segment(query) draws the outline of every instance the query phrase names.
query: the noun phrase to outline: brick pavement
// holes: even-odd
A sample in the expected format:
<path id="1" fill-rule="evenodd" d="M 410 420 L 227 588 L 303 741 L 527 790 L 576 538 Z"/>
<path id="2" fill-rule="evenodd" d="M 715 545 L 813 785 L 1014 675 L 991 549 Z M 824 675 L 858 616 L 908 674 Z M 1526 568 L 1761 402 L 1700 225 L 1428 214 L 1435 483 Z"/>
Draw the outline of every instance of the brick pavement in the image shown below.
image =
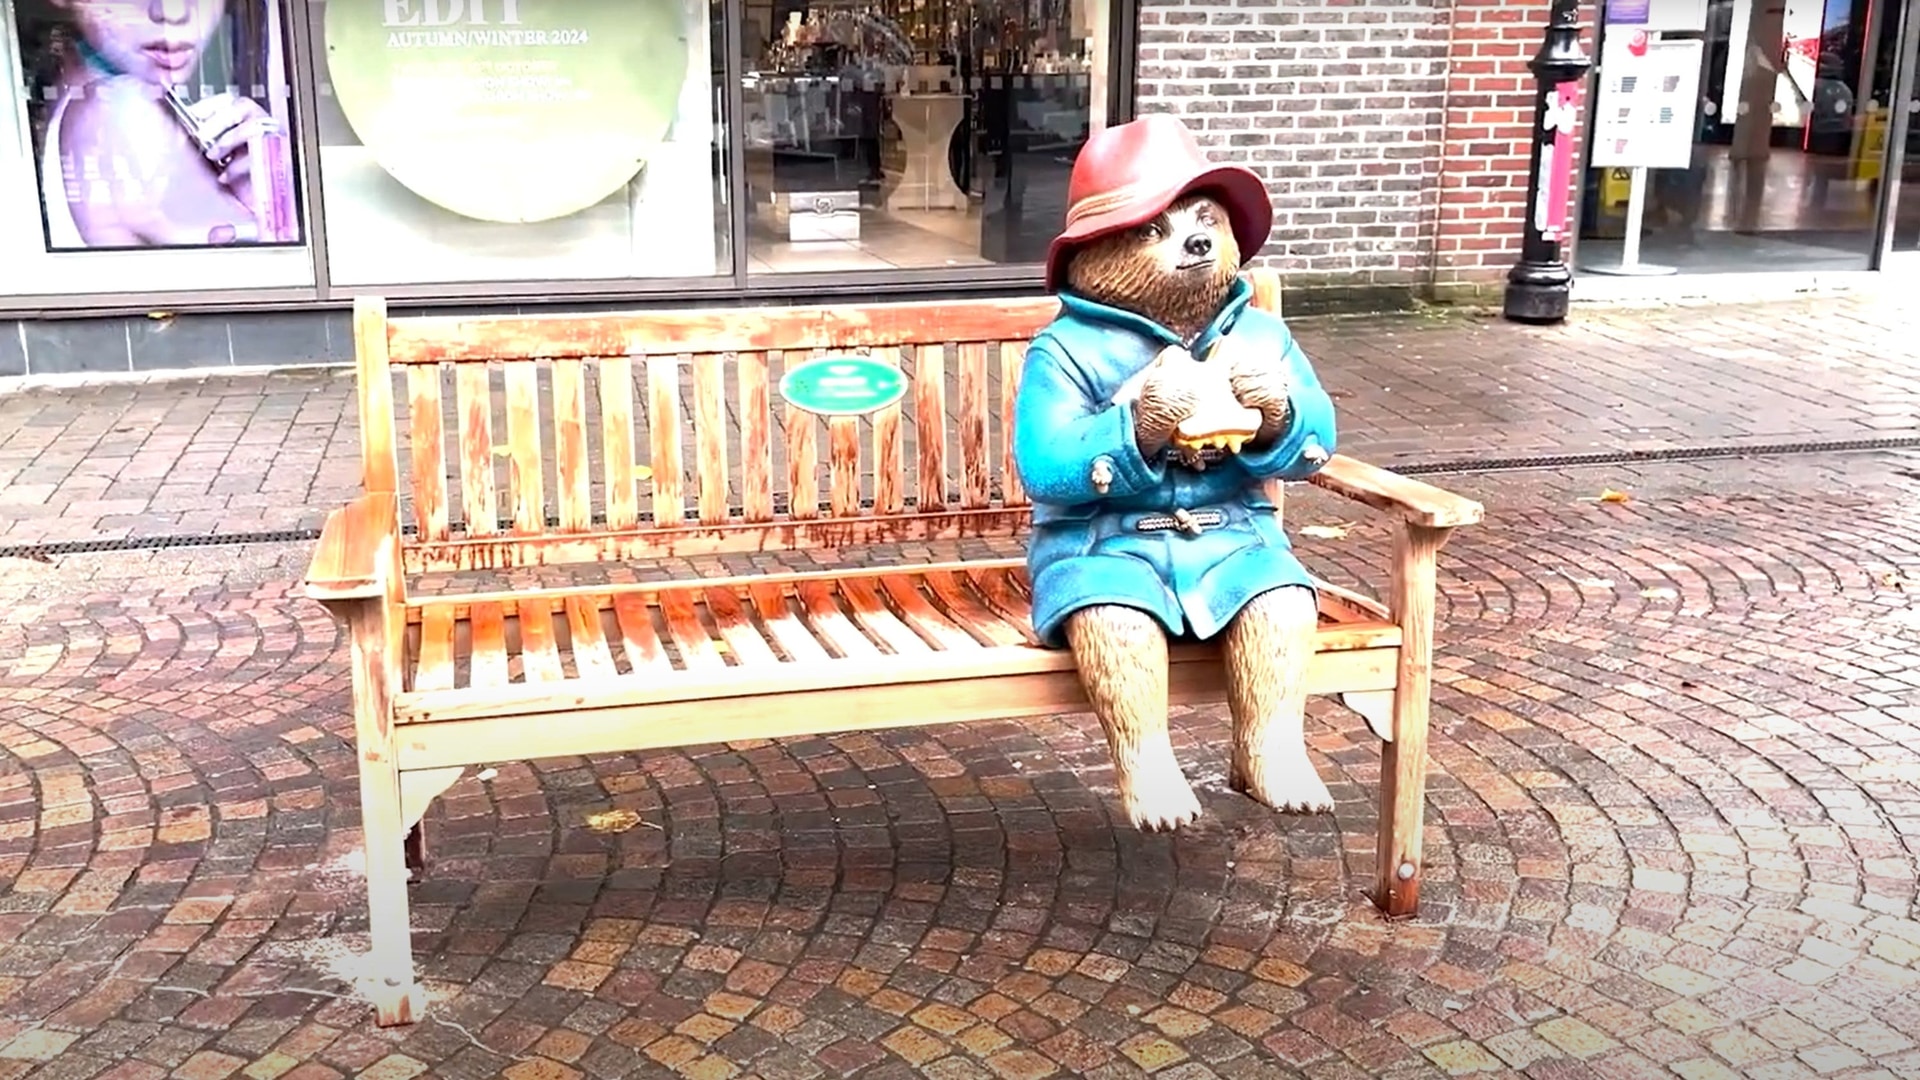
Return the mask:
<path id="1" fill-rule="evenodd" d="M 1560 328 L 1528 328 L 1463 313 L 1410 317 L 1297 320 L 1296 328 L 1340 406 L 1343 448 L 1381 464 L 1698 445 L 1738 445 L 1920 434 L 1920 341 L 1901 301 L 1889 294 L 1799 299 L 1760 306 L 1584 307 Z M 358 489 L 358 441 L 350 371 L 333 369 L 0 392 L 0 547 L 66 540 L 312 529 Z"/>
<path id="2" fill-rule="evenodd" d="M 1219 711 L 1182 710 L 1177 735 L 1208 812 L 1200 827 L 1168 838 L 1115 830 L 1105 748 L 1087 716 L 500 766 L 488 780 L 469 775 L 431 813 L 437 860 L 415 896 L 416 944 L 436 1002 L 411 1029 L 374 1030 L 353 986 L 365 928 L 342 641 L 323 611 L 291 594 L 307 545 L 124 553 L 0 565 L 0 1077 L 1000 1077 L 1640 1077 L 1920 1077 L 1920 618 L 1920 453 L 1858 454 L 1458 476 L 1449 485 L 1487 501 L 1494 524 L 1462 532 L 1445 552 L 1425 903 L 1417 922 L 1384 924 L 1358 895 L 1371 877 L 1377 751 L 1354 716 L 1317 702 L 1309 735 L 1338 802 L 1329 818 L 1278 820 L 1226 791 Z M 1301 540 L 1310 563 L 1338 581 L 1379 572 L 1386 532 L 1365 518 L 1339 538 Z M 1353 509 L 1308 490 L 1289 509 L 1297 523 L 1351 522 Z M 638 825 L 602 832 L 587 820 L 612 808 L 633 811 Z"/>

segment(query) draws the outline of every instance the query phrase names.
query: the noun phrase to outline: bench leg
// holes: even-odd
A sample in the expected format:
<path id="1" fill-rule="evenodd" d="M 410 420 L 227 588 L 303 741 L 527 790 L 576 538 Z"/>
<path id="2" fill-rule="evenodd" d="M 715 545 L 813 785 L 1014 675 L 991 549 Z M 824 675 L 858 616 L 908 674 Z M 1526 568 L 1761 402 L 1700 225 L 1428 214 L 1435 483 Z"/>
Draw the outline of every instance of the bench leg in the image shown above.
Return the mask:
<path id="1" fill-rule="evenodd" d="M 406 829 L 392 727 L 392 693 L 397 684 L 398 609 L 379 600 L 360 602 L 350 615 L 355 714 L 373 977 L 369 993 L 376 1012 L 376 1024 L 385 1027 L 412 1023 L 417 1016 L 418 990 L 414 980 L 407 894 Z"/>
<path id="2" fill-rule="evenodd" d="M 1437 554 L 1450 530 L 1406 524 L 1395 540 L 1391 608 L 1402 635 L 1392 709 L 1392 740 L 1382 745 L 1377 877 L 1374 901 L 1388 918 L 1410 918 L 1418 912 L 1432 663 Z"/>
<path id="3" fill-rule="evenodd" d="M 408 873 L 407 877 L 409 882 L 418 882 L 424 875 L 428 859 L 427 844 L 424 821 L 420 821 L 411 826 L 407 832 L 403 845 L 404 862 Z"/>

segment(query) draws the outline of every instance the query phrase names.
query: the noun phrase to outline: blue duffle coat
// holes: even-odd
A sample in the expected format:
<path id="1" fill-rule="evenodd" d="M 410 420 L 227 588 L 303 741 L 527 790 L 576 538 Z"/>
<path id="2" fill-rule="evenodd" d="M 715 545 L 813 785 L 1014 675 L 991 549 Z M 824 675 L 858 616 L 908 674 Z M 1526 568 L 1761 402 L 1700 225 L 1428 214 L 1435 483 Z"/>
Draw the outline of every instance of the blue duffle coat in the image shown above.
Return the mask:
<path id="1" fill-rule="evenodd" d="M 1174 333 L 1149 319 L 1063 291 L 1061 312 L 1029 345 L 1017 392 L 1014 439 L 1015 467 L 1035 507 L 1028 556 L 1035 631 L 1049 647 L 1065 645 L 1064 621 L 1075 611 L 1091 605 L 1120 604 L 1153 614 L 1173 636 L 1213 637 L 1254 597 L 1277 586 L 1311 586 L 1260 484 L 1271 478 L 1304 479 L 1319 468 L 1305 453 L 1316 444 L 1330 455 L 1337 445 L 1333 405 L 1304 354 L 1279 316 L 1249 306 L 1253 291 L 1244 279 L 1237 283 L 1219 313 L 1188 349 L 1198 358 L 1222 334 L 1264 350 L 1288 369 L 1291 408 L 1288 428 L 1271 446 L 1229 455 L 1200 472 L 1171 461 L 1166 452 L 1146 461 L 1135 442 L 1133 404 L 1112 400 L 1165 346 L 1183 344 Z M 1142 531 L 1136 527 L 1143 518 L 1168 515 L 1177 509 L 1218 511 L 1220 524 L 1197 534 L 1172 529 Z M 1104 460 L 1113 477 L 1104 497 L 1093 486 L 1094 465 Z"/>

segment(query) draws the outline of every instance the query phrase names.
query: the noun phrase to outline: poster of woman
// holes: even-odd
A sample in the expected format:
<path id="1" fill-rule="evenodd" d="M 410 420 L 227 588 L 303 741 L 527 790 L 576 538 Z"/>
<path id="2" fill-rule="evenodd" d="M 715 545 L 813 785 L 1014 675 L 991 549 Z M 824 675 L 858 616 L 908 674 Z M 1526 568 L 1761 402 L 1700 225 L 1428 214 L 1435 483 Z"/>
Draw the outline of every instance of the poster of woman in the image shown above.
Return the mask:
<path id="1" fill-rule="evenodd" d="M 278 0 L 17 0 L 15 5 L 48 251 L 298 244 L 304 240 L 295 175 L 286 58 Z"/>

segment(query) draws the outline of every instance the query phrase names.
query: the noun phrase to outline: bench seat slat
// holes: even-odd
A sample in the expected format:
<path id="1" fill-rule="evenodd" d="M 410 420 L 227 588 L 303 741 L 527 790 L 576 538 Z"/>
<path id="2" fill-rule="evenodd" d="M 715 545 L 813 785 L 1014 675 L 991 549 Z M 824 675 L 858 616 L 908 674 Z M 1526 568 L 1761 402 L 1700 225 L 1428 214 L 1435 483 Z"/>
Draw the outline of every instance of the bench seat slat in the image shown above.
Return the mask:
<path id="1" fill-rule="evenodd" d="M 925 579 L 920 575 L 903 573 L 880 578 L 881 587 L 899 609 L 904 620 L 932 644 L 944 650 L 979 648 L 980 643 L 930 603 L 920 590 Z"/>
<path id="2" fill-rule="evenodd" d="M 963 583 L 950 572 L 938 571 L 924 574 L 924 578 L 952 620 L 986 646 L 1014 646 L 1028 644 L 1029 637 L 992 610 L 978 598 L 971 582 Z"/>
<path id="3" fill-rule="evenodd" d="M 840 590 L 847 599 L 854 621 L 869 633 L 881 639 L 896 654 L 928 653 L 932 647 L 890 609 L 871 579 L 849 579 L 839 583 Z"/>
<path id="4" fill-rule="evenodd" d="M 680 655 L 685 666 L 691 669 L 725 668 L 725 659 L 702 623 L 692 593 L 685 591 L 675 591 L 661 594 L 661 608 L 665 615 L 669 638 Z"/>
<path id="5" fill-rule="evenodd" d="M 679 695 L 676 700 L 635 700 L 624 692 L 651 689 L 643 680 L 625 679 L 562 695 L 556 687 L 515 688 L 494 695 L 494 706 L 465 719 L 448 718 L 433 700 L 401 701 L 402 721 L 435 720 L 401 723 L 394 736 L 400 767 L 419 769 L 525 758 L 686 747 L 694 743 L 711 744 L 1086 712 L 1090 705 L 1066 651 L 1013 648 L 974 651 L 966 667 L 948 671 L 927 664 L 958 659 L 964 654 L 936 654 L 914 665 L 890 657 L 879 666 L 840 661 L 826 667 L 849 669 L 839 685 L 829 685 L 789 664 L 770 670 L 784 681 L 745 681 L 732 672 L 706 673 L 699 685 L 665 686 Z M 1316 655 L 1306 675 L 1309 692 L 1320 693 L 1391 686 L 1397 650 L 1369 649 Z M 1185 646 L 1173 650 L 1168 699 L 1179 706 L 1223 701 L 1226 680 L 1216 651 Z M 527 716 L 542 712 L 565 714 L 566 722 L 528 726 Z M 805 707 L 793 707 L 794 693 L 805 694 Z M 689 729 L 688 715 L 698 715 L 698 728 Z M 575 698 L 591 703 L 583 708 L 570 704 Z"/>
<path id="6" fill-rule="evenodd" d="M 520 656 L 525 679 L 529 682 L 559 682 L 565 678 L 556 643 L 551 614 L 545 604 L 521 604 L 517 614 L 521 648 Z"/>
<path id="7" fill-rule="evenodd" d="M 470 684 L 476 688 L 504 686 L 509 683 L 509 669 L 504 628 L 503 607 L 496 603 L 482 603 L 471 606 L 469 617 L 471 641 Z"/>
<path id="8" fill-rule="evenodd" d="M 592 596 L 572 596 L 564 601 L 572 653 L 576 668 L 583 679 L 611 677 L 618 673 L 606 640 L 599 609 Z"/>
<path id="9" fill-rule="evenodd" d="M 437 606 L 428 608 L 423 612 L 418 663 L 412 683 L 414 689 L 422 691 L 446 690 L 455 688 L 455 664 L 454 660 L 455 628 L 454 610 L 450 607 Z"/>
<path id="10" fill-rule="evenodd" d="M 658 637 L 646 600 L 638 593 L 626 592 L 614 596 L 614 608 L 623 646 L 632 671 L 637 673 L 672 669 L 672 664 Z"/>
<path id="11" fill-rule="evenodd" d="M 832 656 L 807 629 L 803 622 L 792 612 L 786 592 L 777 584 L 762 582 L 748 586 L 749 596 L 757 613 L 780 648 L 794 661 L 804 663 L 830 660 Z"/>
<path id="12" fill-rule="evenodd" d="M 858 629 L 838 607 L 832 582 L 821 579 L 806 579 L 795 583 L 796 594 L 801 602 L 807 623 L 815 635 L 832 647 L 842 657 L 873 658 L 882 655 L 879 648 Z"/>
<path id="13" fill-rule="evenodd" d="M 986 604 L 1008 624 L 1020 632 L 1027 643 L 1038 646 L 1038 637 L 1031 629 L 1030 602 L 1019 590 L 1014 579 L 1019 576 L 1006 567 L 977 567 L 968 569 L 967 576 Z"/>
<path id="14" fill-rule="evenodd" d="M 775 580 L 629 584 L 593 591 L 527 591 L 512 600 L 471 603 L 476 674 L 469 689 L 419 681 L 397 700 L 402 721 L 436 717 L 475 719 L 493 712 L 549 712 L 607 696 L 612 706 L 643 706 L 715 696 L 857 687 L 894 679 L 983 679 L 996 672 L 1010 676 L 1073 670 L 1069 651 L 1038 648 L 1033 642 L 1023 567 L 1005 562 L 867 572 L 808 572 Z M 1366 598 L 1318 581 L 1321 598 L 1320 654 L 1394 652 L 1401 632 Z M 490 618 L 496 629 L 509 602 L 517 613 L 527 682 L 502 699 L 498 680 L 482 674 Z M 551 610 L 565 613 L 578 680 L 552 674 L 561 669 L 547 615 Z M 599 620 L 611 605 L 632 671 L 615 675 Z M 460 609 L 460 597 L 437 597 L 420 612 L 423 636 Z M 1214 654 L 1212 644 L 1175 643 L 1181 656 Z M 673 649 L 670 656 L 655 629 L 657 616 Z M 505 644 L 493 646 L 504 668 Z M 719 641 L 702 619 L 710 613 Z"/>
<path id="15" fill-rule="evenodd" d="M 729 590 L 710 590 L 704 594 L 707 608 L 714 618 L 717 627 L 729 649 L 741 665 L 762 666 L 781 662 L 764 635 L 756 626 L 733 592 Z"/>
<path id="16" fill-rule="evenodd" d="M 699 717 L 698 740 L 706 743 L 1087 711 L 1089 706 L 1068 651 L 1020 646 L 900 657 L 891 656 L 743 669 L 732 668 L 677 672 L 670 677 L 634 678 L 399 695 L 395 704 L 404 769 L 512 758 L 435 735 L 435 729 L 517 731 L 532 742 L 516 753 L 524 757 L 689 745 L 688 715 Z M 1396 677 L 1397 648 L 1365 648 L 1316 653 L 1307 673 L 1310 694 L 1390 690 Z M 1184 704 L 1224 701 L 1225 684 L 1217 646 L 1183 642 L 1169 649 L 1171 701 Z M 597 718 L 610 726 L 578 743 L 567 742 L 576 726 Z M 527 716 L 567 713 L 568 723 L 528 727 Z"/>

